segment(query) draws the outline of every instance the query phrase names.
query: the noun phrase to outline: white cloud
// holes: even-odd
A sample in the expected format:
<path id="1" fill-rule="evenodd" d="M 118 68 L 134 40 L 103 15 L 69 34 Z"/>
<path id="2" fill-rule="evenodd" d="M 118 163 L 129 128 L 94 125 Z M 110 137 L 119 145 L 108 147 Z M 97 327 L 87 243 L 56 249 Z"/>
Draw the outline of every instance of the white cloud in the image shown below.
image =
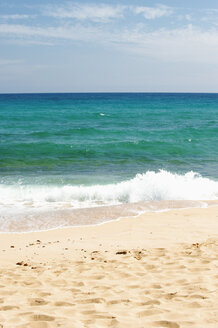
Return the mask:
<path id="1" fill-rule="evenodd" d="M 218 13 L 218 9 L 207 9 L 206 12 L 211 13 Z"/>
<path id="2" fill-rule="evenodd" d="M 0 35 L 6 36 L 8 40 L 12 37 L 23 42 L 25 40 L 38 43 L 56 43 L 62 40 L 66 40 L 88 42 L 100 45 L 113 47 L 123 51 L 133 52 L 145 57 L 161 61 L 172 62 L 194 62 L 213 63 L 218 64 L 218 29 L 213 29 L 204 30 L 194 27 L 190 24 L 186 27 L 175 29 L 158 29 L 152 32 L 147 30 L 145 26 L 140 25 L 134 28 L 110 29 L 100 27 L 92 26 L 87 27 L 80 24 L 74 25 L 67 25 L 55 27 L 37 27 L 15 24 L 0 24 Z"/>
<path id="3" fill-rule="evenodd" d="M 192 20 L 192 16 L 189 14 L 187 14 L 186 13 L 185 18 L 187 21 L 191 21 Z"/>
<path id="4" fill-rule="evenodd" d="M 202 12 L 203 16 L 201 17 L 201 21 L 210 23 L 211 24 L 216 24 L 217 20 L 218 13 L 218 9 L 208 9 L 203 11 Z"/>
<path id="5" fill-rule="evenodd" d="M 17 59 L 4 59 L 0 58 L 0 66 L 4 66 L 13 65 L 19 64 L 24 61 Z"/>
<path id="6" fill-rule="evenodd" d="M 125 6 L 119 6 L 121 5 L 114 6 L 103 4 L 98 5 L 92 4 L 73 4 L 69 5 L 69 3 L 67 6 L 63 7 L 50 7 L 43 13 L 47 15 L 47 16 L 51 16 L 57 18 L 70 18 L 80 20 L 88 20 L 96 22 L 107 22 L 111 20 L 112 19 L 122 17 Z"/>
<path id="7" fill-rule="evenodd" d="M 60 7 L 49 6 L 44 12 L 45 15 L 50 16 L 57 18 L 70 18 L 79 20 L 83 21 L 88 20 L 96 22 L 107 22 L 111 20 L 111 19 L 123 17 L 125 11 L 129 10 L 131 13 L 143 15 L 146 19 L 153 19 L 170 15 L 174 12 L 171 8 L 164 5 L 160 5 L 156 7 L 136 6 L 113 5 L 101 4 L 95 5 L 97 4 L 69 4 L 64 6 Z"/>
<path id="8" fill-rule="evenodd" d="M 141 54 L 149 56 L 151 58 L 172 62 L 194 62 L 214 63 L 218 64 L 218 31 L 214 29 L 213 30 L 203 31 L 197 28 L 194 28 L 191 24 L 186 27 L 172 30 L 163 29 L 148 33 L 137 32 L 133 34 L 129 33 L 127 37 L 129 44 L 136 45 L 130 48 L 131 50 Z"/>
<path id="9" fill-rule="evenodd" d="M 3 18 L 1 19 L 11 20 L 9 19 L 13 20 L 22 19 L 26 19 L 30 17 L 29 15 L 23 14 L 14 14 L 12 15 L 0 15 L 0 19 Z"/>
<path id="10" fill-rule="evenodd" d="M 55 46 L 55 42 L 44 40 L 45 41 L 38 39 L 38 40 L 31 37 L 28 39 L 21 38 L 11 39 L 8 40 L 4 43 L 10 44 L 23 46 L 30 45 L 48 46 Z"/>
<path id="11" fill-rule="evenodd" d="M 26 37 L 29 40 L 30 37 L 32 42 L 32 38 L 37 38 L 38 41 L 42 41 L 41 38 L 49 40 L 52 39 L 59 39 L 87 41 L 96 41 L 99 37 L 99 29 L 92 27 L 87 28 L 80 25 L 75 25 L 73 26 L 67 25 L 55 27 L 52 26 L 48 27 L 37 27 L 25 25 L 15 24 L 0 24 L 0 34 L 10 36 L 16 36 L 22 38 L 22 39 Z"/>
<path id="12" fill-rule="evenodd" d="M 171 8 L 163 5 L 159 5 L 158 7 L 154 7 L 138 6 L 134 8 L 134 12 L 137 14 L 142 14 L 145 18 L 151 20 L 149 19 L 154 19 L 159 18 L 163 16 L 167 16 L 172 14 L 172 12 L 173 12 Z"/>

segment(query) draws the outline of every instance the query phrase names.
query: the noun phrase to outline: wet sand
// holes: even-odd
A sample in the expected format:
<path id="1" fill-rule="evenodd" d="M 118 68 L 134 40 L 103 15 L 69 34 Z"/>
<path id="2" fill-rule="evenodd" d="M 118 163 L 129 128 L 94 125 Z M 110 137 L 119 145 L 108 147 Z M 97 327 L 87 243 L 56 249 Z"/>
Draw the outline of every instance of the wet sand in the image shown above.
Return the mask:
<path id="1" fill-rule="evenodd" d="M 146 213 L 134 218 L 124 218 L 118 221 L 108 222 L 97 226 L 65 228 L 31 233 L 15 234 L 1 233 L 0 238 L 0 327 L 40 328 L 49 327 L 98 327 L 171 327 L 218 328 L 218 206 L 212 206 L 207 208 L 176 209 L 159 213 Z"/>
<path id="2" fill-rule="evenodd" d="M 64 205 L 60 208 L 53 207 L 48 209 L 42 208 L 32 208 L 32 205 L 28 205 L 25 209 L 23 209 L 16 214 L 12 212 L 8 219 L 8 213 L 0 223 L 1 232 L 27 232 L 53 229 L 57 227 L 67 227 L 89 225 L 95 225 L 125 217 L 135 217 L 142 213 L 151 212 L 159 212 L 170 209 L 198 208 L 216 205 L 218 205 L 218 201 L 200 201 L 196 200 L 192 201 L 188 200 L 174 200 L 170 201 L 164 200 L 159 201 L 151 201 L 132 203 L 128 203 L 116 205 L 108 205 L 86 208 L 72 208 L 71 204 Z"/>

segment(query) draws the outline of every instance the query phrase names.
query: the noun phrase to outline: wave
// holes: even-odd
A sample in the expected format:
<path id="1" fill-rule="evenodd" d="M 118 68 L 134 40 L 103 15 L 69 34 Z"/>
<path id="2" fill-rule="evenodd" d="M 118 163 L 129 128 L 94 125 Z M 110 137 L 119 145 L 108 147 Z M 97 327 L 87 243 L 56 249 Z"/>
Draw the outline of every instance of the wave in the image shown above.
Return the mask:
<path id="1" fill-rule="evenodd" d="M 149 171 L 143 174 L 138 174 L 132 179 L 118 183 L 112 184 L 87 186 L 79 185 L 81 186 L 66 185 L 62 186 L 40 185 L 24 185 L 20 184 L 12 185 L 0 184 L 0 203 L 1 207 L 12 207 L 16 206 L 17 208 L 26 207 L 38 208 L 47 207 L 58 207 L 67 206 L 75 208 L 88 207 L 104 205 L 111 205 L 144 201 L 167 200 L 214 200 L 218 199 L 218 181 L 214 181 L 208 178 L 204 178 L 199 174 L 191 171 L 183 175 L 173 173 L 163 170 L 157 172 Z"/>

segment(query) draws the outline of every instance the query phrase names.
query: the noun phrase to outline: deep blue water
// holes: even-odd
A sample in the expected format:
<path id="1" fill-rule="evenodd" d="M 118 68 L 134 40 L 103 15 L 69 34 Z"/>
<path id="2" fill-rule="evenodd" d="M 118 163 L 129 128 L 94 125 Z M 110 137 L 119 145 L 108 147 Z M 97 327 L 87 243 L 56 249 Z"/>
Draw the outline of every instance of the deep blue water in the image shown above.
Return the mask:
<path id="1" fill-rule="evenodd" d="M 48 183 L 64 183 L 68 181 L 77 184 L 81 183 L 112 182 L 124 180 L 133 177 L 138 173 L 143 173 L 149 170 L 155 170 L 162 169 L 181 174 L 192 170 L 198 172 L 204 176 L 218 179 L 217 163 L 218 159 L 218 94 L 168 94 L 146 93 L 92 93 L 90 94 L 16 94 L 0 95 L 0 175 L 3 181 L 29 177 L 32 181 L 40 179 Z"/>

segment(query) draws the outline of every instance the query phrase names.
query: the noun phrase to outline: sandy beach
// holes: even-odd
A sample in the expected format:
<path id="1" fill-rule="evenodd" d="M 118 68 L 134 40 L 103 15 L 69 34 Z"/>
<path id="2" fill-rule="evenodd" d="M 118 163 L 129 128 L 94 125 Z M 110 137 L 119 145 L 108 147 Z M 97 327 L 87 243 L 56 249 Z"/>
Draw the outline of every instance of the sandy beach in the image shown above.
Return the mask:
<path id="1" fill-rule="evenodd" d="M 0 0 L 0 273 L 0 328 L 218 328 L 218 55 L 218 1 L 135 1 L 19 0 Z"/>
<path id="2" fill-rule="evenodd" d="M 0 237 L 0 327 L 38 328 L 57 327 L 165 327 L 176 328 L 180 327 L 213 328 L 218 327 L 218 263 L 217 259 L 218 247 L 218 206 L 213 206 L 203 209 L 182 209 L 159 213 L 147 213 L 134 218 L 126 218 L 96 226 L 67 228 L 34 233 L 12 234 L 2 233 Z"/>

